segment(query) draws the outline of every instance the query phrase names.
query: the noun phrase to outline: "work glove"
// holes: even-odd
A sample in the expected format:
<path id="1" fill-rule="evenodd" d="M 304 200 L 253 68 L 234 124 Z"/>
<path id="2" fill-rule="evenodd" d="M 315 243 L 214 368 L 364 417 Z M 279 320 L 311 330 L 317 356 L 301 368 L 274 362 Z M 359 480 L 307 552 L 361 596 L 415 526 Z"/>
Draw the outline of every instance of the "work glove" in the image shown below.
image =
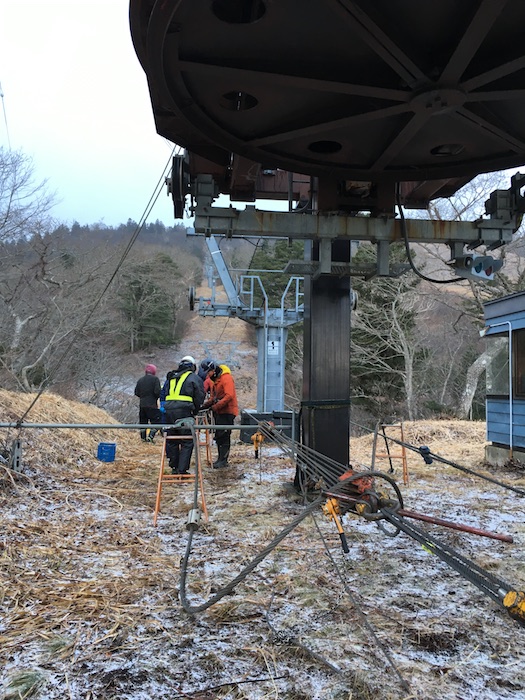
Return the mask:
<path id="1" fill-rule="evenodd" d="M 165 406 L 165 402 L 163 401 L 160 402 L 160 407 L 159 409 L 162 414 L 164 414 L 166 411 Z"/>
<path id="2" fill-rule="evenodd" d="M 204 410 L 203 411 L 210 409 L 213 404 L 214 403 L 210 400 L 208 401 L 207 401 L 203 404 L 202 405 L 200 410 Z"/>

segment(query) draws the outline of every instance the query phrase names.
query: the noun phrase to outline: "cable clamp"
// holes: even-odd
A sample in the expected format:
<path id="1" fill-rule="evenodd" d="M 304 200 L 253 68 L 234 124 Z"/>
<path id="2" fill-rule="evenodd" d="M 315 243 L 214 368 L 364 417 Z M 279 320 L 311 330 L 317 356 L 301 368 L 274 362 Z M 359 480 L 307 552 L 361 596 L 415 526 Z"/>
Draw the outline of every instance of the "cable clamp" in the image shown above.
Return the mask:
<path id="1" fill-rule="evenodd" d="M 430 464 L 429 465 L 433 463 L 433 459 L 431 456 L 430 450 L 428 446 L 419 446 L 419 451 L 424 460 L 426 464 Z"/>

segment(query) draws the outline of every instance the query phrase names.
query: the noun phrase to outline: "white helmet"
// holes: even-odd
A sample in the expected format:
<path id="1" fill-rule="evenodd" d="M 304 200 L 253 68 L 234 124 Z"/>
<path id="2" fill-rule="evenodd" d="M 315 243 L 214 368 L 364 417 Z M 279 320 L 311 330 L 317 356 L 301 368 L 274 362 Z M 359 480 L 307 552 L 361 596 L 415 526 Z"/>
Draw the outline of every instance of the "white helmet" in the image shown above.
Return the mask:
<path id="1" fill-rule="evenodd" d="M 196 372 L 197 367 L 196 366 L 195 360 L 192 356 L 188 355 L 182 358 L 179 364 L 179 367 L 184 367 L 186 368 L 191 367 L 191 371 Z"/>

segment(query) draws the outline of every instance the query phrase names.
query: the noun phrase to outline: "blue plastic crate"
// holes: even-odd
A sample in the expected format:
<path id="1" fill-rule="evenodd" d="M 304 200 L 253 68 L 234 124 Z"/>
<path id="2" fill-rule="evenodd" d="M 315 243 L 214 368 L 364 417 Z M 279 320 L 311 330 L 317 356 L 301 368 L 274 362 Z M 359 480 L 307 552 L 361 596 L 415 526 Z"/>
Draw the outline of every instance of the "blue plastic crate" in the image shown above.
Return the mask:
<path id="1" fill-rule="evenodd" d="M 106 462 L 112 462 L 115 460 L 116 450 L 116 443 L 99 443 L 98 448 L 97 454 L 97 458 L 101 461 Z"/>

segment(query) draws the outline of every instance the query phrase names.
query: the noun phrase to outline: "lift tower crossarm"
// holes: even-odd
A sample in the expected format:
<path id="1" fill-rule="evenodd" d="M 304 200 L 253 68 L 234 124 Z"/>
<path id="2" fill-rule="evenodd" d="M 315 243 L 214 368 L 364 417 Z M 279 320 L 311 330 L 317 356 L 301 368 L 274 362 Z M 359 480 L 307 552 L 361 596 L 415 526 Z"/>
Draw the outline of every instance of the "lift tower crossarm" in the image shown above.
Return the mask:
<path id="1" fill-rule="evenodd" d="M 195 212 L 195 232 L 208 236 L 220 234 L 230 237 L 243 236 L 317 240 L 341 240 L 377 242 L 381 241 L 394 242 L 404 240 L 404 230 L 410 243 L 438 243 L 449 244 L 460 243 L 473 247 L 480 245 L 495 248 L 512 241 L 513 234 L 517 229 L 517 222 L 500 219 L 482 219 L 474 222 L 458 221 L 439 221 L 419 219 L 405 219 L 404 226 L 400 219 L 363 217 L 321 213 L 314 215 L 258 210 L 250 206 L 240 211 L 233 208 L 205 207 L 197 206 Z"/>

